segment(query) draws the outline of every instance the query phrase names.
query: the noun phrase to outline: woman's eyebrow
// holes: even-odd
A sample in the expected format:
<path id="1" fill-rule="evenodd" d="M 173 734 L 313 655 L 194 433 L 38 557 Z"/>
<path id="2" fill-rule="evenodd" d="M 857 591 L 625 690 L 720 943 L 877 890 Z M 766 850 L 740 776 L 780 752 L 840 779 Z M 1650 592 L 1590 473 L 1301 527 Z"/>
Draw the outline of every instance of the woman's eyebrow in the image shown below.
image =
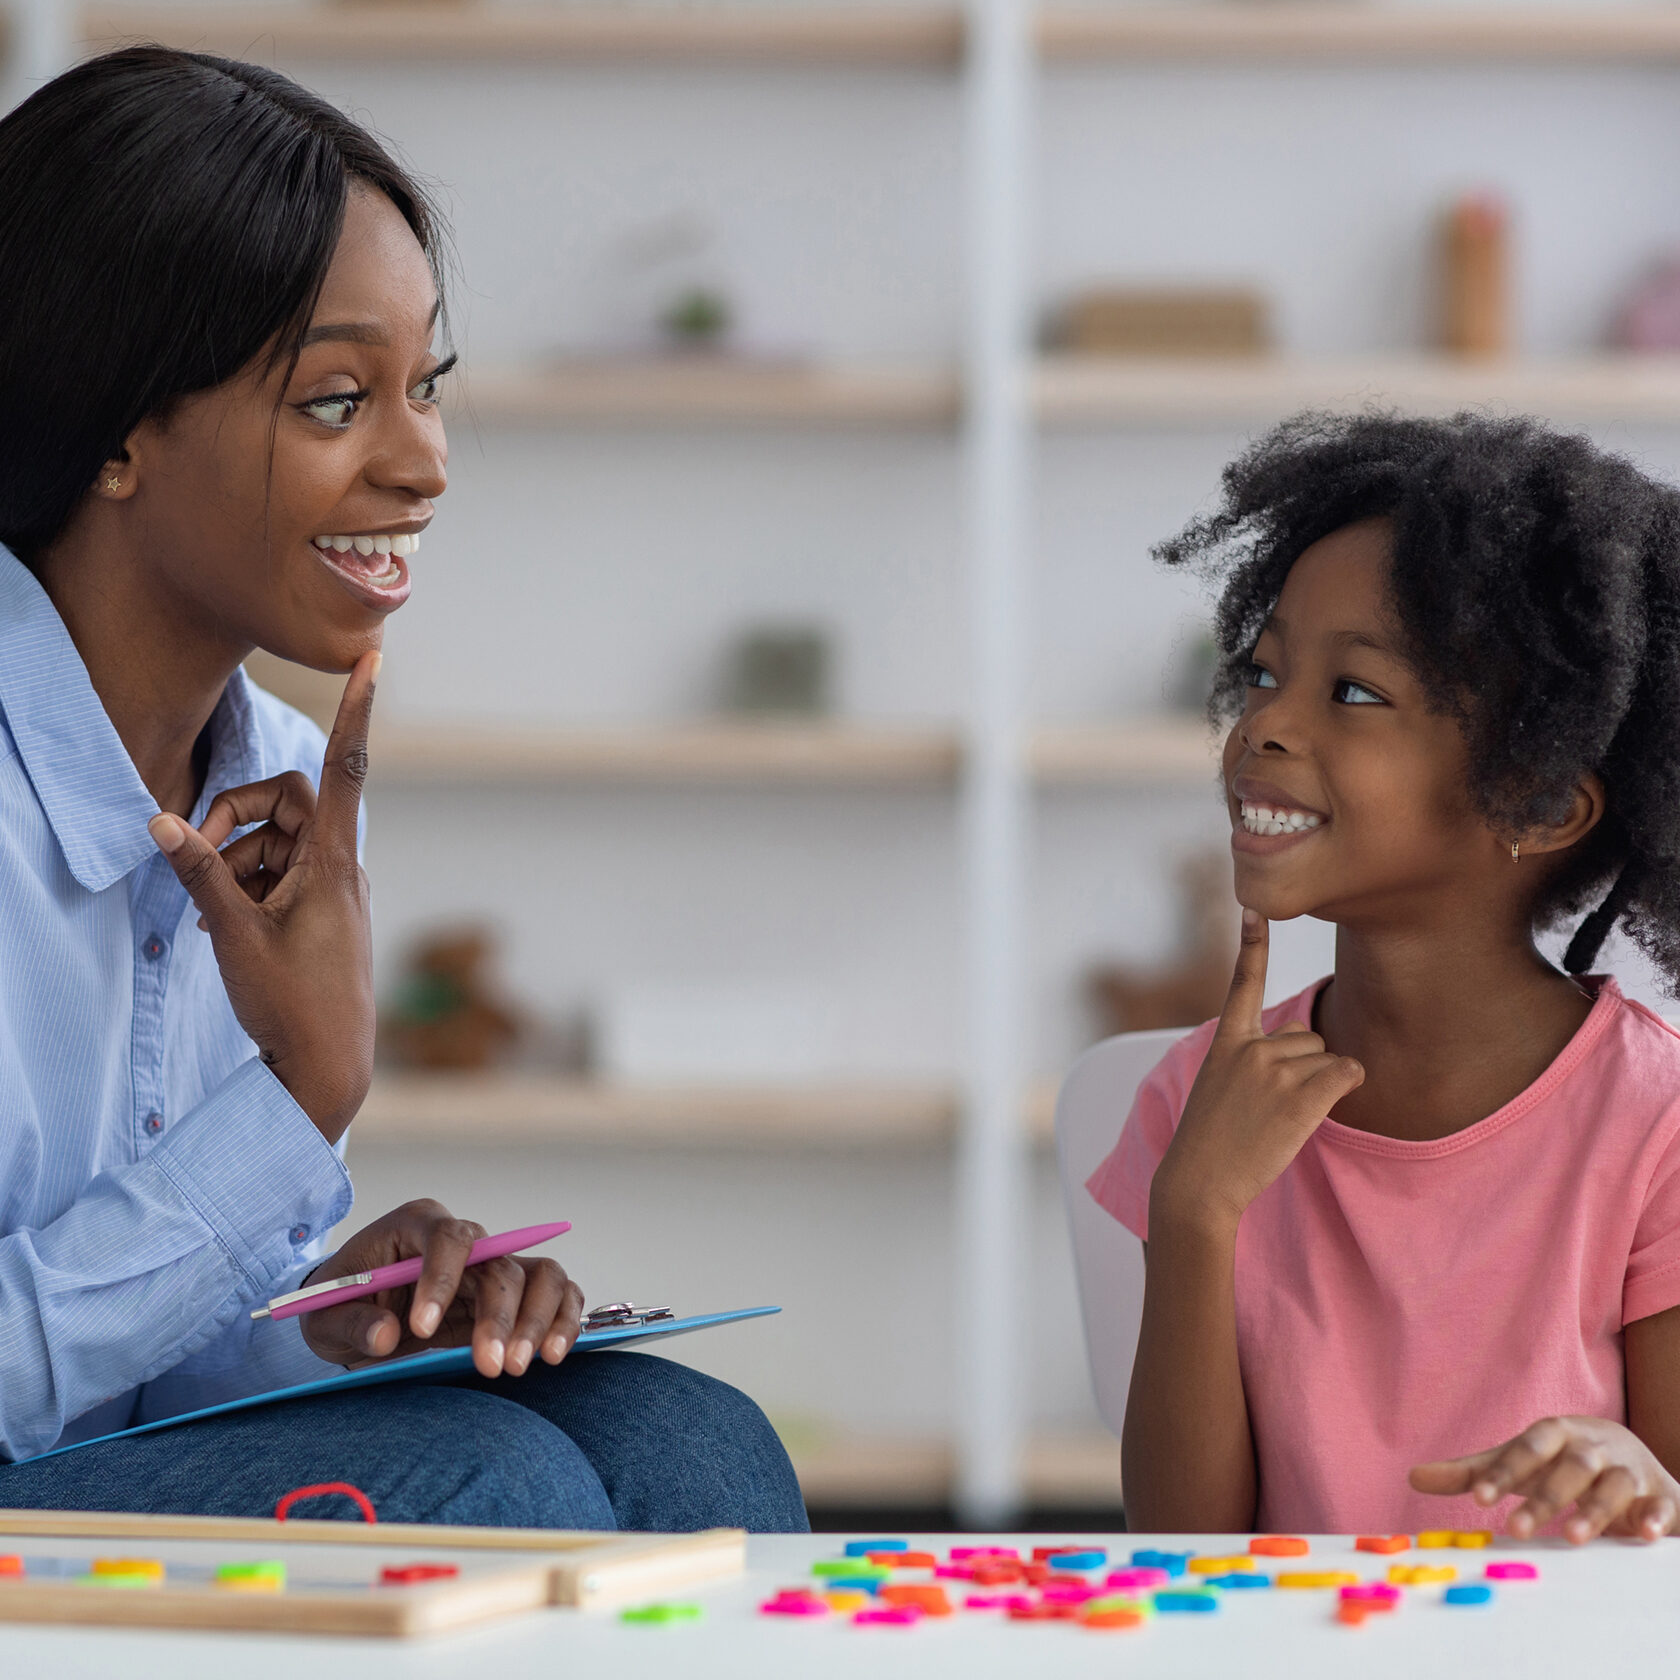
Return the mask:
<path id="1" fill-rule="evenodd" d="M 311 326 L 302 337 L 300 348 L 306 348 L 321 342 L 350 342 L 378 348 L 389 348 L 389 341 L 381 324 L 377 322 L 340 322 Z M 427 320 L 428 333 L 435 325 L 441 309 L 441 299 L 436 299 Z"/>

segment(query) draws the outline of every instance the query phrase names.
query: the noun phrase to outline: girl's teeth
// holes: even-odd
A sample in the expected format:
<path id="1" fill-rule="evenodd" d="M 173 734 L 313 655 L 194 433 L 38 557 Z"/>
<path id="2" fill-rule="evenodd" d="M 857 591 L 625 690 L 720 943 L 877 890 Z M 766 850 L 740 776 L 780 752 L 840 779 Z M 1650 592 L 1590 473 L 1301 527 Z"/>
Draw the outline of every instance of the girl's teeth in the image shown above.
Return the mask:
<path id="1" fill-rule="evenodd" d="M 1312 813 L 1281 808 L 1275 810 L 1266 806 L 1244 803 L 1241 808 L 1242 823 L 1247 832 L 1266 836 L 1307 831 L 1320 827 L 1323 819 Z"/>

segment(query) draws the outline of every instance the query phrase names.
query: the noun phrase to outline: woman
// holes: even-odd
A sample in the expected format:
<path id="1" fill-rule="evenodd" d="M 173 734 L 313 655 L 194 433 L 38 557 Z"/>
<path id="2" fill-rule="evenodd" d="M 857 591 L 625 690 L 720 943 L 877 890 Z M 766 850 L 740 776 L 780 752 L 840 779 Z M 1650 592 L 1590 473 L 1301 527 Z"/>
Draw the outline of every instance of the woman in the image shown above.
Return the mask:
<path id="1" fill-rule="evenodd" d="M 0 1122 L 0 1505 L 266 1514 L 286 1489 L 327 1479 L 355 1482 L 388 1520 L 587 1527 L 806 1526 L 787 1456 L 750 1400 L 685 1368 L 640 1355 L 565 1355 L 579 1331 L 582 1295 L 553 1261 L 508 1259 L 462 1271 L 477 1228 L 427 1201 L 396 1209 L 326 1258 L 321 1239 L 352 1203 L 339 1145 L 370 1084 L 374 1030 L 367 887 L 357 861 L 360 791 L 383 624 L 410 592 L 409 560 L 445 486 L 438 232 L 422 193 L 369 134 L 277 73 L 200 55 L 137 47 L 79 65 L 0 123 L 0 670 Z M 453 1386 L 402 1385 L 261 1409 L 45 1458 L 54 1447 L 428 1346 L 471 1343 L 478 1377 Z M 425 1270 L 411 1292 L 253 1325 L 250 1307 L 304 1283 L 418 1254 Z M 351 677 L 330 742 L 242 675 L 252 648 Z"/>

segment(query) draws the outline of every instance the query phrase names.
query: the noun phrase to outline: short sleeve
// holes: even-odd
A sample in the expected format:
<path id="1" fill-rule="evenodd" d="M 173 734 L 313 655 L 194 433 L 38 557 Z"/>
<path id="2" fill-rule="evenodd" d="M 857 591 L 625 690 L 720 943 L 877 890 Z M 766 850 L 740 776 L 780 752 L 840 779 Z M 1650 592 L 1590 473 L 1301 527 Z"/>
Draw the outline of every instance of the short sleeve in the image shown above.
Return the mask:
<path id="1" fill-rule="evenodd" d="M 1680 1127 L 1660 1154 L 1638 1218 L 1624 1278 L 1622 1321 L 1624 1325 L 1680 1305 Z"/>
<path id="2" fill-rule="evenodd" d="M 1207 1052 L 1216 1023 L 1208 1022 L 1177 1042 L 1141 1082 L 1115 1147 L 1087 1181 L 1086 1189 L 1101 1207 L 1142 1240 L 1147 1240 L 1147 1218 L 1150 1187 L 1156 1170 L 1170 1143 L 1194 1081 Z"/>

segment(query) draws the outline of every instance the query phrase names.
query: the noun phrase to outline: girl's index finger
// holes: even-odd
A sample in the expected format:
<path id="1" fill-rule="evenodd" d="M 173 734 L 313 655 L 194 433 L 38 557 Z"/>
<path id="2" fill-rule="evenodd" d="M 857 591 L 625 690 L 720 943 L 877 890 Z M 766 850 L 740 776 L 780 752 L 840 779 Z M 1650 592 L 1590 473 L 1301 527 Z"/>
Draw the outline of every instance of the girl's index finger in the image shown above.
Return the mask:
<path id="1" fill-rule="evenodd" d="M 368 770 L 368 737 L 375 687 L 383 656 L 377 649 L 359 658 L 348 679 L 324 755 L 314 832 L 318 840 L 354 858 L 362 790 Z"/>
<path id="2" fill-rule="evenodd" d="M 1239 946 L 1232 982 L 1217 1028 L 1218 1037 L 1263 1037 L 1262 1009 L 1266 982 L 1270 924 L 1257 911 L 1244 907 Z"/>

